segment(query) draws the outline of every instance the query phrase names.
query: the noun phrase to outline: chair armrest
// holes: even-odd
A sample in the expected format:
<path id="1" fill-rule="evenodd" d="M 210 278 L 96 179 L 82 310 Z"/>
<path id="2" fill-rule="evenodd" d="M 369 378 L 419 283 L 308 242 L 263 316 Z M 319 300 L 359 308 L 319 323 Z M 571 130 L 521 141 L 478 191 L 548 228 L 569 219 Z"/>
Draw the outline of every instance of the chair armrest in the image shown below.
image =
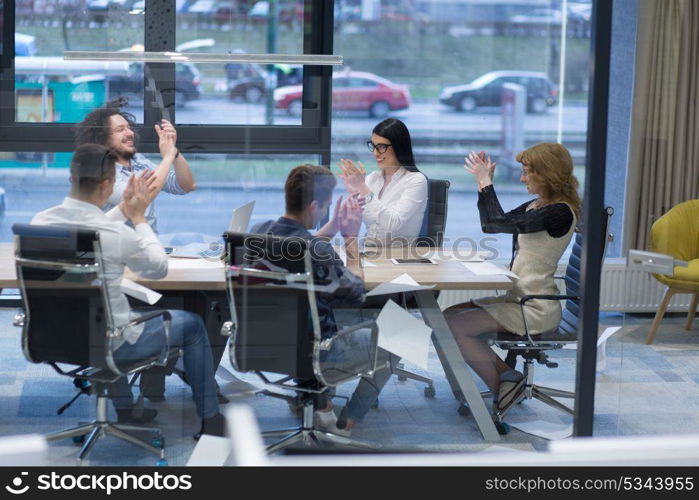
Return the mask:
<path id="1" fill-rule="evenodd" d="M 581 298 L 576 295 L 561 295 L 541 294 L 539 295 L 527 295 L 523 296 L 520 300 L 520 305 L 524 327 L 525 327 L 525 334 L 530 344 L 536 345 L 536 342 L 534 341 L 529 333 L 526 316 L 524 312 L 524 307 L 526 303 L 530 300 L 538 299 L 543 300 L 552 300 L 556 301 L 565 300 L 578 300 Z"/>
<path id="2" fill-rule="evenodd" d="M 579 299 L 580 297 L 576 295 L 557 295 L 544 294 L 540 295 L 527 295 L 523 296 L 520 300 L 520 304 L 523 305 L 530 300 L 538 299 L 543 300 L 564 300 L 568 299 L 573 300 Z"/>
<path id="3" fill-rule="evenodd" d="M 371 328 L 375 331 L 377 336 L 378 329 L 375 320 L 368 320 L 351 326 L 345 327 L 340 330 L 334 335 L 321 341 L 320 346 L 321 350 L 329 350 L 335 340 L 348 335 L 358 330 L 365 328 Z"/>
<path id="4" fill-rule="evenodd" d="M 171 320 L 171 315 L 169 311 L 165 310 L 155 310 L 157 311 L 152 311 L 145 314 L 141 315 L 137 318 L 115 329 L 120 332 L 126 329 L 148 321 L 157 317 L 162 316 L 164 320 L 169 321 Z"/>
<path id="5" fill-rule="evenodd" d="M 169 311 L 165 310 L 154 310 L 141 315 L 125 324 L 119 326 L 115 328 L 113 333 L 109 336 L 108 351 L 108 365 L 113 372 L 122 375 L 128 375 L 119 369 L 113 358 L 113 341 L 118 338 L 123 338 L 123 332 L 129 328 L 146 322 L 159 317 L 163 317 L 164 327 L 165 345 L 163 358 L 149 364 L 163 366 L 167 364 L 170 352 L 170 327 L 171 315 Z"/>

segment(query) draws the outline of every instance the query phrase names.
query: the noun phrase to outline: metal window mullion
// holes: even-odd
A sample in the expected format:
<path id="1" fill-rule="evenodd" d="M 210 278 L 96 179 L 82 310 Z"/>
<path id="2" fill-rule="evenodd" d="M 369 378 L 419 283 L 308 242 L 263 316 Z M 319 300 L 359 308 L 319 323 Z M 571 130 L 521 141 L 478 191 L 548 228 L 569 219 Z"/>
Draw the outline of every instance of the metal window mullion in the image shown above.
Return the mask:
<path id="1" fill-rule="evenodd" d="M 167 111 L 168 117 L 174 124 L 176 120 L 175 111 L 175 65 L 164 63 L 144 63 L 144 123 L 151 126 L 144 133 L 143 139 L 150 139 L 155 140 L 156 135 L 151 125 L 163 118 L 163 113 L 156 103 L 160 102 L 153 89 L 153 83 L 162 97 L 162 104 Z M 146 52 L 155 52 L 174 51 L 176 44 L 176 0 L 149 0 L 148 7 L 145 12 L 144 33 L 144 48 Z"/>
<path id="2" fill-rule="evenodd" d="M 591 83 L 589 101 L 591 105 L 588 115 L 586 165 L 583 210 L 585 221 L 581 259 L 581 276 L 580 289 L 582 314 L 579 329 L 576 372 L 576 394 L 574 414 L 574 436 L 592 436 L 593 432 L 599 314 L 599 299 L 602 258 L 605 234 L 603 234 L 604 204 L 609 92 L 610 60 L 611 56 L 612 0 L 595 0 L 593 4 L 592 23 L 590 78 Z"/>
<path id="3" fill-rule="evenodd" d="M 2 41 L 2 45 L 4 49 L 0 57 L 0 125 L 9 125 L 14 123 L 16 114 L 15 97 L 15 84 L 14 61 L 15 45 L 14 41 L 15 25 L 15 0 L 5 0 L 3 4 L 2 13 L 3 18 Z"/>

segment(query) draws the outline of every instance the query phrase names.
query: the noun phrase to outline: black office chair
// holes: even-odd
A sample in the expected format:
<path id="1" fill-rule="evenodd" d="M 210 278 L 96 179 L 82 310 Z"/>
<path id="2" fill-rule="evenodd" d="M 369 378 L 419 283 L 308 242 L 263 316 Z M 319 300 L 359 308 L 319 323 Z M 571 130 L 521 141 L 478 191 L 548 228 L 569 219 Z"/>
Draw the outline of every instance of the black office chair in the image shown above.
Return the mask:
<path id="1" fill-rule="evenodd" d="M 440 248 L 443 243 L 446 226 L 448 203 L 448 191 L 450 184 L 449 180 L 428 179 L 428 201 L 425 211 L 420 235 L 416 241 L 416 246 Z M 433 379 L 405 370 L 401 362 L 392 370 L 400 381 L 413 380 L 427 384 L 423 391 L 426 398 L 434 398 L 436 394 Z M 417 309 L 417 304 L 412 296 L 407 296 L 404 304 L 407 309 Z"/>
<path id="2" fill-rule="evenodd" d="M 71 227 L 42 226 L 15 224 L 12 229 L 15 236 L 15 265 L 23 303 L 23 311 L 16 316 L 14 325 L 22 327 L 22 349 L 27 360 L 34 363 L 48 363 L 57 373 L 73 378 L 82 389 L 81 393 L 91 392 L 96 395 L 96 416 L 93 422 L 46 435 L 48 441 L 73 437 L 75 442 L 85 442 L 77 457 L 79 462 L 85 458 L 100 437 L 110 435 L 139 446 L 160 456 L 159 465 L 165 465 L 163 439 L 159 428 L 117 424 L 108 420 L 106 387 L 122 376 L 134 376 L 148 367 L 165 364 L 171 351 L 168 343 L 170 315 L 167 311 L 153 311 L 126 324 L 116 325 L 112 316 L 109 285 L 106 279 L 98 231 Z M 135 327 L 155 318 L 162 318 L 164 322 L 163 350 L 149 359 L 127 365 L 116 362 L 114 352 L 124 339 L 123 335 L 127 328 Z M 128 431 L 155 433 L 154 439 L 149 443 L 131 435 Z"/>
<path id="3" fill-rule="evenodd" d="M 428 200 L 424 215 L 421 229 L 417 241 L 417 246 L 442 247 L 446 226 L 448 203 L 448 192 L 450 185 L 449 180 L 428 179 Z"/>
<path id="4" fill-rule="evenodd" d="M 286 436 L 266 449 L 271 453 L 298 443 L 320 445 L 327 443 L 366 448 L 378 448 L 374 445 L 350 439 L 315 428 L 313 422 L 314 407 L 317 395 L 327 394 L 329 388 L 363 375 L 368 375 L 375 371 L 378 329 L 374 320 L 367 321 L 342 329 L 330 338 L 322 339 L 315 288 L 323 283 L 315 283 L 306 241 L 299 238 L 281 238 L 270 235 L 235 233 L 226 233 L 228 267 L 225 273 L 232 319 L 223 326 L 222 333 L 231 337 L 229 352 L 231 362 L 238 372 L 255 372 L 266 384 L 294 392 L 296 396 L 285 396 L 267 391 L 268 395 L 299 403 L 302 407 L 302 421 L 300 427 L 262 433 L 266 437 Z M 363 357 L 352 356 L 352 362 L 331 363 L 328 358 L 358 352 L 353 347 L 358 336 L 368 334 L 369 340 Z M 282 376 L 272 380 L 265 372 Z"/>
<path id="5" fill-rule="evenodd" d="M 524 359 L 523 373 L 526 380 L 523 390 L 503 409 L 494 411 L 494 420 L 499 434 L 507 434 L 510 430 L 508 425 L 503 421 L 505 416 L 513 406 L 526 399 L 537 399 L 572 416 L 574 410 L 554 399 L 555 397 L 574 399 L 576 393 L 537 385 L 534 381 L 534 363 L 542 364 L 555 369 L 559 364 L 550 360 L 547 351 L 561 349 L 567 344 L 577 342 L 580 307 L 580 285 L 582 234 L 577 232 L 564 276 L 555 276 L 556 279 L 564 279 L 566 288 L 566 295 L 529 295 L 522 297 L 520 304 L 523 308 L 527 301 L 532 299 L 566 301 L 560 324 L 556 330 L 533 336 L 527 330 L 526 316 L 522 312 L 526 336 L 507 333 L 499 333 L 493 344 L 507 352 L 506 363 L 514 369 L 519 355 Z M 603 231 L 605 235 L 603 239 L 603 255 L 607 244 L 613 237 L 608 233 L 609 220 L 613 213 L 613 207 L 605 207 L 604 216 Z"/>

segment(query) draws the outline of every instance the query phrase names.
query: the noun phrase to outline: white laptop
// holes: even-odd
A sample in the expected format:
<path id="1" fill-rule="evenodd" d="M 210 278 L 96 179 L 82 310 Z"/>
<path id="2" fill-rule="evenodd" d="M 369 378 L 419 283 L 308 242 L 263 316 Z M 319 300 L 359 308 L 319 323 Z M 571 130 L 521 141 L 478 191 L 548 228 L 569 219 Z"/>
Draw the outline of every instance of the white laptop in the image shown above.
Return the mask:
<path id="1" fill-rule="evenodd" d="M 171 256 L 183 258 L 219 258 L 223 255 L 224 249 L 224 243 L 220 240 L 207 243 L 192 243 L 172 248 Z M 254 200 L 233 210 L 227 231 L 229 232 L 247 232 L 255 202 Z"/>

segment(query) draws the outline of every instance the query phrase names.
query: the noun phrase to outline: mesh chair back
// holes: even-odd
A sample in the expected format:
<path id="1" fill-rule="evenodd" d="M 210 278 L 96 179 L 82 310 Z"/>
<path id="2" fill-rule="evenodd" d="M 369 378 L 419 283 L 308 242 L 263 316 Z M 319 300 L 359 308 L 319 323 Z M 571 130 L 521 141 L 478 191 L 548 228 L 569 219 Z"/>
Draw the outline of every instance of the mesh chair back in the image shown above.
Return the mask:
<path id="1" fill-rule="evenodd" d="M 23 333 L 23 344 L 25 355 L 32 362 L 56 362 L 105 368 L 105 333 L 108 326 L 103 301 L 101 258 L 99 254 L 99 232 L 92 230 L 15 224 L 12 229 L 15 235 L 16 268 L 22 291 L 26 317 Z"/>
<path id="2" fill-rule="evenodd" d="M 234 327 L 231 354 L 233 363 L 239 371 L 261 371 L 287 375 L 299 379 L 308 380 L 314 378 L 313 357 L 315 342 L 319 340 L 314 334 L 314 314 L 317 322 L 317 313 L 311 275 L 306 262 L 307 242 L 300 238 L 281 238 L 269 235 L 237 233 L 226 233 L 224 237 L 227 243 L 229 265 L 238 266 L 238 273 L 228 273 L 229 291 Z"/>
<path id="3" fill-rule="evenodd" d="M 450 184 L 449 180 L 428 179 L 428 200 L 423 219 L 420 235 L 417 239 L 418 244 L 436 247 L 441 247 L 443 243 L 444 234 L 446 226 L 448 203 L 448 191 Z"/>

